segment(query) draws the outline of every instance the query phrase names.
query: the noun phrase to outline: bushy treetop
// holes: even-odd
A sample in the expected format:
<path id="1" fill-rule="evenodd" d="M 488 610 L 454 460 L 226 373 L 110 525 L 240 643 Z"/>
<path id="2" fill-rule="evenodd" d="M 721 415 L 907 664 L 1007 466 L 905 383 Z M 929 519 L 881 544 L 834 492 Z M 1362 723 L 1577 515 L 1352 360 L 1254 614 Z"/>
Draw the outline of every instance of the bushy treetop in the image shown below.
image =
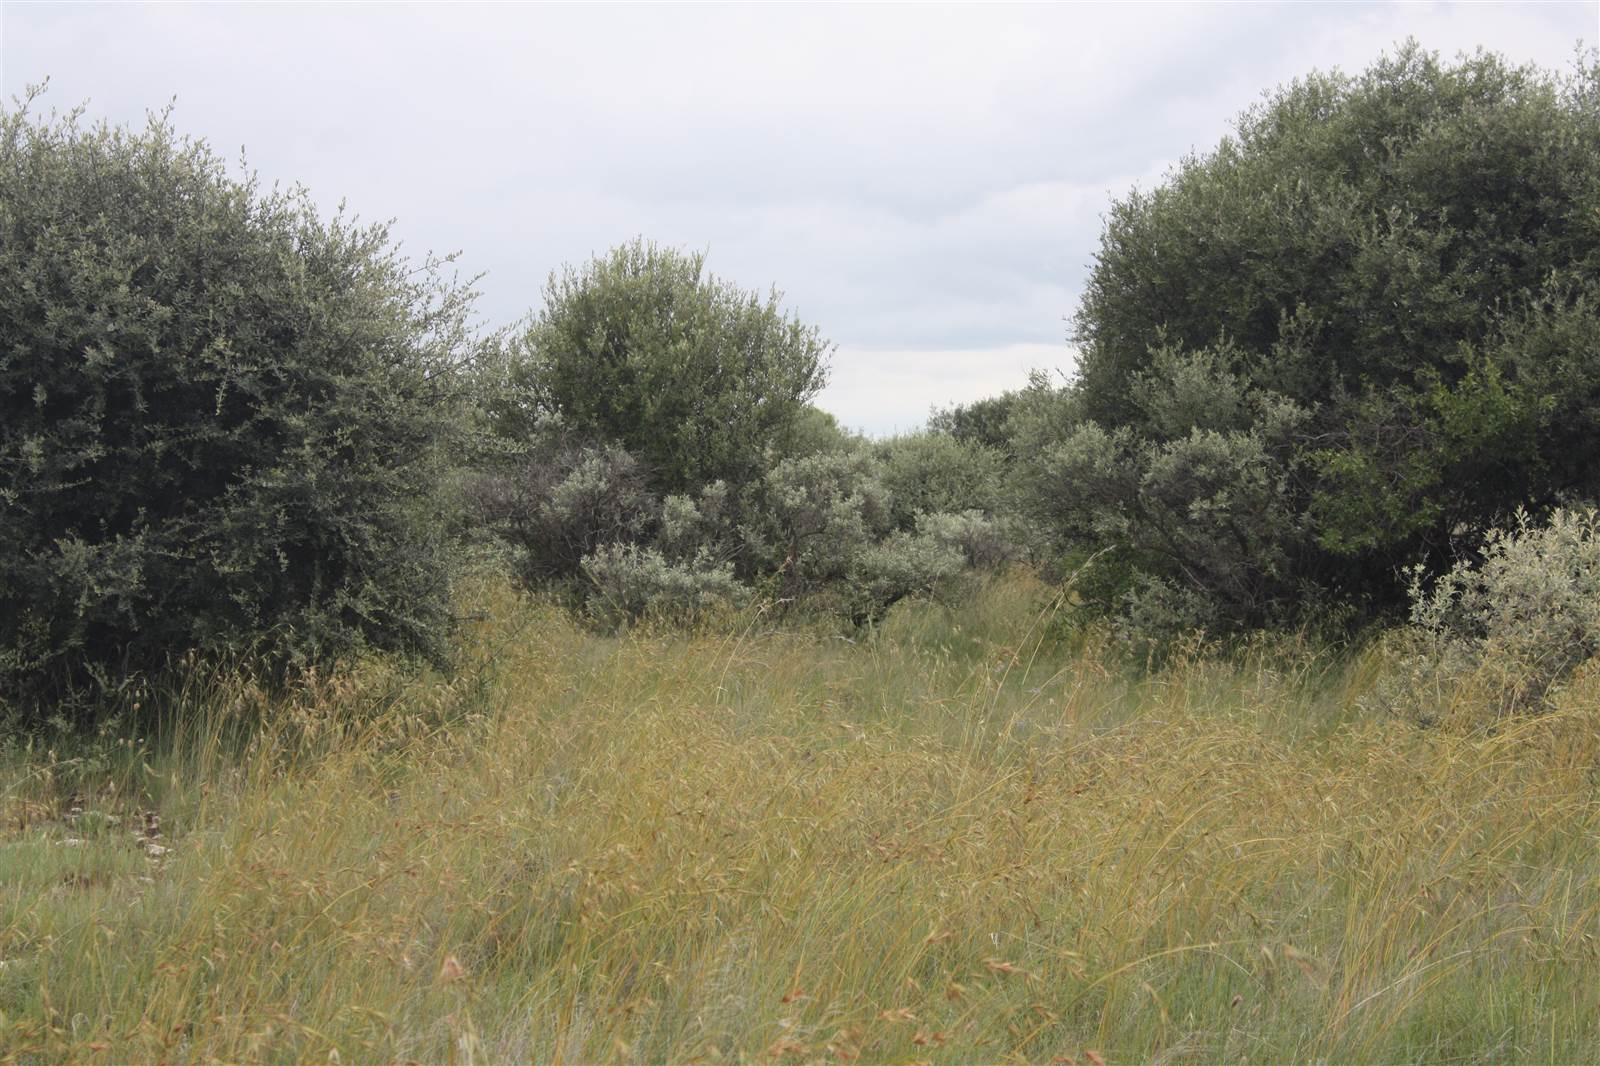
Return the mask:
<path id="1" fill-rule="evenodd" d="M 763 297 L 705 273 L 703 257 L 637 240 L 549 279 L 543 309 L 512 349 L 510 377 L 513 398 L 499 411 L 502 431 L 512 436 L 522 435 L 539 413 L 558 413 L 567 429 L 618 443 L 645 462 L 665 491 L 679 491 L 720 479 L 743 484 L 759 474 L 767 447 L 783 443 L 824 382 L 830 346 L 815 329 L 782 312 L 776 290 Z"/>
<path id="2" fill-rule="evenodd" d="M 1454 530 L 1484 526 L 1526 504 L 1600 495 L 1600 67 L 1591 56 L 1563 76 L 1482 53 L 1449 63 L 1411 44 L 1354 77 L 1317 73 L 1288 85 L 1241 117 L 1216 150 L 1184 160 L 1156 189 L 1134 192 L 1112 206 L 1076 324 L 1079 377 L 1058 403 L 1031 396 L 1013 412 L 1013 428 L 1027 444 L 1021 477 L 1038 516 L 1073 534 L 1086 550 L 1085 530 L 1109 539 L 1172 617 L 1202 617 L 1214 625 L 1262 624 L 1324 596 L 1370 604 L 1397 604 L 1400 567 L 1422 559 L 1441 565 Z"/>
<path id="3" fill-rule="evenodd" d="M 1113 205 L 1076 325 L 1086 414 L 1102 422 L 1139 421 L 1133 385 L 1161 348 L 1197 349 L 1231 342 L 1250 380 L 1307 403 L 1368 387 L 1413 386 L 1451 367 L 1446 380 L 1460 379 L 1470 356 L 1532 307 L 1564 304 L 1589 296 L 1600 275 L 1600 79 L 1594 66 L 1565 77 L 1481 53 L 1451 65 L 1410 44 L 1358 77 L 1316 73 L 1281 89 L 1239 118 L 1235 134 L 1209 153 L 1187 159 L 1156 190 L 1135 192 Z"/>

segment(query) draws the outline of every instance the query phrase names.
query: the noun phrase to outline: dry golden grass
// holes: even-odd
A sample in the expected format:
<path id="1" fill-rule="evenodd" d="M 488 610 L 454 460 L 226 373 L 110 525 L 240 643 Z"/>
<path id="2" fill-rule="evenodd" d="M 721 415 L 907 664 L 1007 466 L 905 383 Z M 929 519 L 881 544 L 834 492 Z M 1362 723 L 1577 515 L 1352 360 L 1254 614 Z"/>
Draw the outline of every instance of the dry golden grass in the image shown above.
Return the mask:
<path id="1" fill-rule="evenodd" d="M 457 679 L 406 676 L 372 663 L 271 708 L 238 687 L 191 692 L 176 734 L 58 754 L 15 749 L 6 760 L 0 870 L 0 1040 L 9 1057 L 33 1061 L 648 1061 L 1409 1062 L 1600 1061 L 1596 770 L 1600 765 L 1600 684 L 1579 681 L 1554 713 L 1487 732 L 1423 730 L 1354 709 L 1386 668 L 1380 651 L 1338 660 L 1286 641 L 1219 658 L 1192 657 L 1141 680 L 1116 669 L 1102 647 L 1039 647 L 1040 588 L 1017 576 L 955 611 L 911 604 L 859 643 L 807 629 L 601 638 L 492 586 Z"/>

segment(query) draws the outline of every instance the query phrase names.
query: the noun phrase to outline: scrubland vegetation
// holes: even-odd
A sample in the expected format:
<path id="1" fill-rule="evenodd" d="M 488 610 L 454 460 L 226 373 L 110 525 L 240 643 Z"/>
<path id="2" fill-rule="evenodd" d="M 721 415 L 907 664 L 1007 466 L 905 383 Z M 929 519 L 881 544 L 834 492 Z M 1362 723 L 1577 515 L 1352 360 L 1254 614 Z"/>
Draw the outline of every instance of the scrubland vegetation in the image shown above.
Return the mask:
<path id="1" fill-rule="evenodd" d="M 782 303 L 709 274 L 704 257 L 638 240 L 555 274 L 526 320 L 495 329 L 472 318 L 472 283 L 402 256 L 387 232 L 239 176 L 160 114 L 142 131 L 96 127 L 20 100 L 0 120 L 0 1056 L 19 1061 L 1156 1061 L 1571 1062 L 1600 1060 L 1597 988 L 1600 543 L 1600 68 L 1590 53 L 1561 75 L 1478 55 L 1447 64 L 1411 44 L 1359 75 L 1313 74 L 1268 96 L 1217 148 L 1113 203 L 1074 326 L 1076 376 L 933 413 L 922 431 L 870 441 L 815 408 L 833 346 Z"/>

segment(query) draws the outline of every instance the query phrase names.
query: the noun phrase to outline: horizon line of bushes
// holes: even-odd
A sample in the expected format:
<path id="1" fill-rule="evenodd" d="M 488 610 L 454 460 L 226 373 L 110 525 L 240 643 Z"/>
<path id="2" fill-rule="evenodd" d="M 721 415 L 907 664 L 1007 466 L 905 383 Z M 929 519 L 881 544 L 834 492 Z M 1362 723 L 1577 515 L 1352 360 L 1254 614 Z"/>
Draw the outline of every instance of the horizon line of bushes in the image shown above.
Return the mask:
<path id="1" fill-rule="evenodd" d="M 846 431 L 814 405 L 833 346 L 780 303 L 706 273 L 704 257 L 636 240 L 550 277 L 540 310 L 518 327 L 475 333 L 471 287 L 450 276 L 448 260 L 407 261 L 383 226 L 318 215 L 304 191 L 265 190 L 157 114 L 140 131 L 33 113 L 34 93 L 0 116 L 0 701 L 26 722 L 90 712 L 191 656 L 229 659 L 280 679 L 365 649 L 448 659 L 452 576 L 465 544 L 498 544 L 522 585 L 561 596 L 596 625 L 705 620 L 757 600 L 870 626 L 902 598 L 956 593 L 970 574 L 1021 560 L 1072 582 L 1074 615 L 1108 623 L 1140 655 L 1184 634 L 1311 626 L 1332 634 L 1404 618 L 1436 641 L 1423 674 L 1524 642 L 1564 649 L 1527 666 L 1507 708 L 1529 705 L 1600 647 L 1600 622 L 1577 607 L 1600 591 L 1592 502 L 1600 496 L 1600 63 L 1588 52 L 1564 75 L 1478 53 L 1451 63 L 1408 43 L 1358 76 L 1314 73 L 1270 94 L 1211 152 L 1186 158 L 1155 188 L 1113 202 L 1071 335 L 1081 354 L 1076 375 L 933 413 L 925 430 L 874 443 Z"/>

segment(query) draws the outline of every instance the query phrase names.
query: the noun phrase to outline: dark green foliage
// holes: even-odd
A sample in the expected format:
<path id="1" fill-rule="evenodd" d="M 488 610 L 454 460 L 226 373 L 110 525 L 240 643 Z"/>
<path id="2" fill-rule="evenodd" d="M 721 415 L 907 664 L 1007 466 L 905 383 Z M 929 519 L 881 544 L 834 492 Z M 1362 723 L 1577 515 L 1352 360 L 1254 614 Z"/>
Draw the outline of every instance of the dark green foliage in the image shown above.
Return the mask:
<path id="1" fill-rule="evenodd" d="M 1555 277 L 1585 292 L 1600 264 L 1600 219 L 1595 216 L 1600 126 L 1589 70 L 1570 82 L 1481 53 L 1452 67 L 1410 45 L 1357 78 L 1317 74 L 1295 83 L 1239 119 L 1236 136 L 1205 157 L 1190 158 L 1155 192 L 1136 192 L 1113 207 L 1077 324 L 1086 415 L 1106 423 L 1139 420 L 1129 387 L 1160 345 L 1194 350 L 1229 340 L 1250 359 L 1249 376 L 1263 386 L 1303 400 L 1414 382 L 1419 371 L 1455 365 L 1463 347 L 1480 345 L 1508 312 L 1519 317 Z"/>
<path id="2" fill-rule="evenodd" d="M 139 131 L 82 126 L 76 116 L 36 120 L 23 107 L 0 120 L 0 698 L 28 705 L 159 671 L 185 652 L 261 657 L 276 667 L 317 662 L 359 646 L 438 654 L 449 617 L 443 509 L 438 490 L 455 412 L 453 366 L 465 348 L 466 294 L 400 258 L 383 227 L 321 221 L 304 195 L 263 191 L 251 180 L 234 180 L 205 145 L 177 137 L 164 115 Z"/>
<path id="3" fill-rule="evenodd" d="M 928 429 L 933 432 L 946 434 L 962 442 L 983 445 L 996 450 L 1009 457 L 1013 454 L 1010 419 L 1017 406 L 1021 393 L 1009 390 L 997 396 L 984 398 L 967 404 L 936 410 L 928 420 Z"/>
<path id="4" fill-rule="evenodd" d="M 1089 550 L 1100 536 L 1125 568 L 1123 586 L 1157 584 L 1209 602 L 1209 626 L 1261 625 L 1294 613 L 1311 588 L 1372 609 L 1400 603 L 1399 567 L 1421 558 L 1441 565 L 1458 525 L 1485 526 L 1524 502 L 1600 491 L 1600 68 L 1590 64 L 1564 78 L 1481 54 L 1450 64 L 1409 45 L 1357 78 L 1318 74 L 1296 82 L 1238 120 L 1236 135 L 1205 156 L 1188 159 L 1154 191 L 1136 191 L 1113 206 L 1075 327 L 1082 358 L 1076 383 L 1056 400 L 1038 385 L 1020 398 L 1011 416 L 1029 509 L 1052 519 L 1064 542 Z"/>
<path id="5" fill-rule="evenodd" d="M 780 313 L 776 293 L 764 300 L 703 274 L 703 259 L 637 241 L 550 281 L 544 311 L 521 338 L 500 352 L 485 387 L 498 433 L 519 455 L 476 483 L 475 512 L 516 546 L 527 585 L 564 587 L 582 598 L 587 618 L 609 628 L 642 618 L 692 622 L 761 594 L 779 602 L 870 624 L 903 597 L 936 592 L 968 563 L 999 566 L 1011 553 L 1001 533 L 983 512 L 936 516 L 926 530 L 918 519 L 935 511 L 987 508 L 999 482 L 1000 456 L 983 445 L 927 434 L 876 450 L 809 402 L 823 383 L 828 348 L 815 331 Z M 885 481 L 891 479 L 904 491 L 899 512 Z"/>
<path id="6" fill-rule="evenodd" d="M 777 457 L 801 457 L 822 452 L 837 452 L 858 447 L 864 441 L 860 435 L 841 427 L 833 415 L 807 403 L 798 413 L 794 419 L 773 441 L 772 450 Z"/>
<path id="7" fill-rule="evenodd" d="M 499 406 L 501 432 L 516 440 L 526 435 L 530 421 L 541 413 L 557 413 L 572 431 L 618 443 L 646 464 L 660 492 L 683 491 L 720 479 L 740 485 L 759 475 L 768 447 L 790 443 L 810 400 L 823 385 L 830 346 L 812 329 L 781 313 L 776 291 L 764 298 L 705 274 L 703 257 L 636 241 L 549 280 L 543 309 L 514 350 L 508 400 Z"/>
<path id="8" fill-rule="evenodd" d="M 660 501 L 650 490 L 647 472 L 630 453 L 614 445 L 576 444 L 553 436 L 541 440 L 521 457 L 498 464 L 498 469 L 475 479 L 469 491 L 469 506 L 478 519 L 517 549 L 515 565 L 519 577 L 530 586 L 578 577 L 583 559 L 604 546 L 642 541 L 654 533 L 661 511 Z"/>

